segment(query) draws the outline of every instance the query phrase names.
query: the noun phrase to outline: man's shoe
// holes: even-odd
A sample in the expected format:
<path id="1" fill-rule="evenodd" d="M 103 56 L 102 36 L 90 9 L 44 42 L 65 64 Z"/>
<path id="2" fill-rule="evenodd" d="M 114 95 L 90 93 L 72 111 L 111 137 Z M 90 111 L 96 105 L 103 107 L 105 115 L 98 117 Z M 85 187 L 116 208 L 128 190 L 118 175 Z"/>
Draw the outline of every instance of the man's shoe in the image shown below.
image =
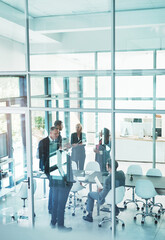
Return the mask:
<path id="1" fill-rule="evenodd" d="M 120 212 L 119 208 L 116 208 L 115 211 L 115 216 L 118 216 Z"/>
<path id="2" fill-rule="evenodd" d="M 89 213 L 87 216 L 83 216 L 83 218 L 84 220 L 89 222 L 93 222 L 93 219 L 90 215 L 89 217 Z"/>
<path id="3" fill-rule="evenodd" d="M 56 226 L 56 222 L 54 225 L 51 220 L 50 225 L 53 230 Z"/>
<path id="4" fill-rule="evenodd" d="M 59 226 L 58 225 L 58 229 L 61 231 L 68 232 L 72 231 L 72 228 L 71 227 Z"/>

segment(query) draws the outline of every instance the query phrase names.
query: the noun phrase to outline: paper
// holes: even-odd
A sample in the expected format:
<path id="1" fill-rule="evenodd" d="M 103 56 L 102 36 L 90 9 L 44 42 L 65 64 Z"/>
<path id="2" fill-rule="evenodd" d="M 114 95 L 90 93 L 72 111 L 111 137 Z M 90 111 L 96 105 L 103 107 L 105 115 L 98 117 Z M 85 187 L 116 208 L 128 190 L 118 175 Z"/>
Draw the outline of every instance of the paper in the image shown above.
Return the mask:
<path id="1" fill-rule="evenodd" d="M 89 170 L 85 171 L 86 176 L 87 175 L 90 175 L 94 173 L 94 171 L 87 171 Z"/>
<path id="2" fill-rule="evenodd" d="M 99 180 L 97 176 L 94 178 L 97 185 L 99 189 L 103 189 L 103 186 Z"/>

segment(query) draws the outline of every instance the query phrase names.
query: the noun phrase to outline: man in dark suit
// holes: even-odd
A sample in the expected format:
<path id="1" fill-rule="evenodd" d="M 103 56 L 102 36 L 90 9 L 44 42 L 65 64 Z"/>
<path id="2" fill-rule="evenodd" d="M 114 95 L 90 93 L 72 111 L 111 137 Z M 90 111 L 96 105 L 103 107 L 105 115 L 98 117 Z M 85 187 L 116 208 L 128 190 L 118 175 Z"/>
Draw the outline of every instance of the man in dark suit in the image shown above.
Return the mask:
<path id="1" fill-rule="evenodd" d="M 109 174 L 105 180 L 105 182 L 103 188 L 104 189 L 98 189 L 98 192 L 89 192 L 88 197 L 87 203 L 87 207 L 88 215 L 83 217 L 84 220 L 89 222 L 93 222 L 93 218 L 92 216 L 94 205 L 94 200 L 97 200 L 99 205 L 101 205 L 105 202 L 105 198 L 110 190 L 111 190 L 111 182 L 112 184 L 111 178 L 112 164 L 110 159 L 108 159 L 106 164 L 107 170 L 109 173 Z M 121 186 L 125 186 L 125 175 L 123 171 L 121 170 L 115 172 L 115 186 L 117 187 Z M 118 213 L 119 215 L 119 210 L 117 206 L 116 207 L 115 212 L 117 217 Z M 115 160 L 115 170 L 117 170 L 118 164 L 117 160 L 116 162 Z"/>
<path id="2" fill-rule="evenodd" d="M 55 151 L 59 149 L 60 145 L 58 140 L 59 134 L 59 128 L 58 130 L 55 126 L 51 127 L 49 136 L 48 136 L 40 141 L 39 144 L 38 148 L 39 150 L 39 157 L 40 161 L 39 166 L 41 170 L 45 172 L 45 174 L 49 174 L 49 162 L 50 146 L 51 144 L 52 152 L 54 148 L 54 152 Z"/>
<path id="3" fill-rule="evenodd" d="M 53 155 L 59 148 L 60 150 L 59 135 L 59 129 L 54 126 L 52 127 L 51 127 L 49 136 L 43 139 L 39 142 L 39 155 L 40 159 L 43 163 L 43 169 L 49 180 L 50 191 L 49 192 L 49 201 L 48 208 L 51 215 L 51 227 L 55 227 L 56 223 L 58 224 L 58 228 L 61 230 L 66 231 L 71 231 L 72 229 L 73 228 L 68 228 L 64 226 L 64 213 L 65 207 L 70 190 L 72 186 L 72 183 L 68 183 L 64 180 L 66 179 L 58 180 L 53 178 L 50 174 L 50 172 L 58 168 L 56 165 L 51 167 L 49 165 L 49 158 L 53 152 Z"/>

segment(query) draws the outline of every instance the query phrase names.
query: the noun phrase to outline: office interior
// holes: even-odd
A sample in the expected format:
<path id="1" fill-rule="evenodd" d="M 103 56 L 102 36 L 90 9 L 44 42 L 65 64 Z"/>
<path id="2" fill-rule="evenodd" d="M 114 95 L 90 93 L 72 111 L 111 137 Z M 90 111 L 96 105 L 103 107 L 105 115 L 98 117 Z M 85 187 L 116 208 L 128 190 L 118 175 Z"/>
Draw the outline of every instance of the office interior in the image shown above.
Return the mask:
<path id="1" fill-rule="evenodd" d="M 91 161 L 95 161 L 95 154 L 93 150 L 99 142 L 100 133 L 105 128 L 110 129 L 111 151 L 111 159 L 119 161 L 119 168 L 126 172 L 129 165 L 134 164 L 141 165 L 144 176 L 149 168 L 158 168 L 165 177 L 165 96 L 164 92 L 165 80 L 165 2 L 153 0 L 100 0 L 76 0 L 63 1 L 51 0 L 1 0 L 0 5 L 0 135 L 0 162 L 1 166 L 0 193 L 0 224 L 4 234 L 15 234 L 21 226 L 20 234 L 24 235 L 27 231 L 34 237 L 42 239 L 47 234 L 52 238 L 59 234 L 56 230 L 50 228 L 50 217 L 47 210 L 48 192 L 48 181 L 35 175 L 39 169 L 39 160 L 36 155 L 39 141 L 49 134 L 49 129 L 58 118 L 63 121 L 64 127 L 61 134 L 66 141 L 70 142 L 71 133 L 75 132 L 75 127 L 77 123 L 81 122 L 83 131 L 86 135 L 86 152 L 85 165 Z M 111 231 L 108 224 L 99 229 L 98 224 L 104 213 L 97 217 L 96 208 L 94 214 L 95 221 L 91 224 L 82 221 L 83 212 L 78 208 L 76 216 L 72 216 L 72 212 L 66 208 L 65 219 L 67 225 L 72 225 L 73 229 L 69 236 L 76 237 L 82 232 L 88 239 L 92 234 L 95 238 L 103 236 L 107 239 L 120 238 L 126 236 L 131 239 L 135 236 L 139 239 L 164 239 L 165 233 L 165 217 L 163 213 L 156 226 L 152 218 L 147 218 L 143 227 L 139 220 L 134 221 L 133 217 L 136 213 L 135 205 L 131 204 L 120 214 L 125 222 L 124 230 L 113 222 Z M 26 200 L 26 212 L 27 218 L 17 222 L 11 216 L 22 208 L 22 202 L 18 193 L 22 182 L 28 178 L 31 184 L 35 177 L 37 184 L 34 196 L 31 189 L 28 192 L 28 200 Z M 165 205 L 164 197 L 157 196 L 155 200 Z M 130 192 L 126 190 L 125 199 L 132 196 Z M 88 185 L 80 196 L 89 192 Z M 11 233 L 7 230 L 11 227 Z"/>

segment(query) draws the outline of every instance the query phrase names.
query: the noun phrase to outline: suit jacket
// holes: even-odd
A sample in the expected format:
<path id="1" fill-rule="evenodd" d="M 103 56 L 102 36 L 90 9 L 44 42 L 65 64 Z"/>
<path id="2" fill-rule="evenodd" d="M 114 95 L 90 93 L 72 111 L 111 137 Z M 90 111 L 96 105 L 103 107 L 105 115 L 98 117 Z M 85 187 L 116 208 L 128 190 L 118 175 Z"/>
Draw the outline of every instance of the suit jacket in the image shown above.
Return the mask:
<path id="1" fill-rule="evenodd" d="M 103 185 L 103 189 L 99 194 L 99 199 L 98 201 L 100 205 L 104 203 L 105 202 L 105 198 L 110 190 L 111 190 L 111 182 L 112 184 L 111 178 L 111 174 L 109 174 L 105 180 L 104 187 Z M 115 174 L 115 187 L 124 186 L 125 186 L 125 175 L 123 171 L 121 169 L 120 171 L 116 171 Z"/>
<path id="2" fill-rule="evenodd" d="M 73 133 L 71 135 L 71 144 L 80 143 L 82 143 L 82 140 L 85 140 L 86 142 L 86 137 L 85 133 L 80 133 L 80 140 L 78 140 L 77 133 L 77 132 Z"/>
<path id="3" fill-rule="evenodd" d="M 49 137 L 47 137 L 43 139 L 39 142 L 38 150 L 39 148 L 39 157 L 40 161 L 39 166 L 41 170 L 45 172 L 45 174 L 49 174 L 50 173 L 49 164 L 49 144 L 50 142 Z M 59 144 L 59 140 L 57 137 L 57 149 L 59 149 L 59 148 L 60 142 Z M 52 170 L 54 170 L 53 168 Z"/>

